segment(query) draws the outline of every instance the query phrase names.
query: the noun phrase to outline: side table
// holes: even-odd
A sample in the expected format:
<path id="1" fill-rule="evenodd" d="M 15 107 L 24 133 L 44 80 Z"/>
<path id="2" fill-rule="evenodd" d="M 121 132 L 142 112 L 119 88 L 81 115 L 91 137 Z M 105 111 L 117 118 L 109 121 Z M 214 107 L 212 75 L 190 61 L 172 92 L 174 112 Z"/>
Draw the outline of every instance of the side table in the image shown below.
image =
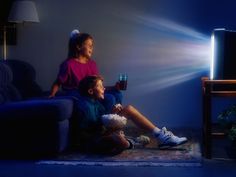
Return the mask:
<path id="1" fill-rule="evenodd" d="M 218 132 L 213 133 L 212 130 L 212 102 L 212 98 L 215 97 L 236 97 L 236 80 L 211 80 L 207 77 L 202 77 L 201 79 L 202 83 L 203 113 L 203 156 L 208 159 L 212 158 L 212 138 L 215 137 L 220 137 L 224 136 L 224 133 Z"/>

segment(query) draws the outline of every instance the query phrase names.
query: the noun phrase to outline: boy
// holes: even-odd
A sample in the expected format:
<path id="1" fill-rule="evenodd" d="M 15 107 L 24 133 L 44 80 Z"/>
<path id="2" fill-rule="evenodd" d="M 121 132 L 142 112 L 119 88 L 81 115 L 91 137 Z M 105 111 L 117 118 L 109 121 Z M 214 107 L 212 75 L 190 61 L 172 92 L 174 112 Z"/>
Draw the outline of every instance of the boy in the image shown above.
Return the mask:
<path id="1" fill-rule="evenodd" d="M 79 136 L 83 142 L 84 148 L 94 151 L 103 152 L 113 153 L 118 152 L 131 147 L 132 143 L 126 138 L 123 132 L 119 130 L 115 130 L 111 131 L 106 129 L 103 125 L 101 118 L 103 114 L 108 114 L 98 100 L 104 99 L 104 93 L 105 89 L 103 85 L 103 81 L 102 77 L 98 76 L 89 76 L 83 79 L 82 79 L 79 85 L 79 91 L 83 98 L 80 101 L 80 108 L 83 115 L 80 116 L 79 127 Z M 137 109 L 130 105 L 124 107 L 119 104 L 115 105 L 110 113 L 115 114 L 126 117 L 132 121 L 140 128 L 152 133 L 159 143 L 159 147 L 163 148 L 176 146 L 187 142 L 187 137 L 176 137 L 173 133 L 169 131 L 164 127 L 160 129 L 156 126 L 137 110 Z"/>

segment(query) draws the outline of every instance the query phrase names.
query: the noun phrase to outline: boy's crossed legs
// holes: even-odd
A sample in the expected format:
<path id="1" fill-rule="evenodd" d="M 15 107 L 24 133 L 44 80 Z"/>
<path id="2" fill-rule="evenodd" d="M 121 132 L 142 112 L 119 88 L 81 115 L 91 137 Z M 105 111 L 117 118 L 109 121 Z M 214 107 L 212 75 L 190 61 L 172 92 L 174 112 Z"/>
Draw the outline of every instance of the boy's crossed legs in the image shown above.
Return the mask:
<path id="1" fill-rule="evenodd" d="M 161 129 L 156 126 L 147 118 L 137 110 L 137 109 L 130 105 L 123 107 L 121 106 L 119 113 L 118 111 L 117 113 L 122 116 L 124 116 L 129 119 L 134 123 L 140 128 L 144 130 L 153 134 L 153 136 L 157 139 L 160 148 L 166 148 L 176 146 L 184 143 L 187 142 L 187 138 L 185 137 L 179 137 L 175 135 L 164 127 Z"/>

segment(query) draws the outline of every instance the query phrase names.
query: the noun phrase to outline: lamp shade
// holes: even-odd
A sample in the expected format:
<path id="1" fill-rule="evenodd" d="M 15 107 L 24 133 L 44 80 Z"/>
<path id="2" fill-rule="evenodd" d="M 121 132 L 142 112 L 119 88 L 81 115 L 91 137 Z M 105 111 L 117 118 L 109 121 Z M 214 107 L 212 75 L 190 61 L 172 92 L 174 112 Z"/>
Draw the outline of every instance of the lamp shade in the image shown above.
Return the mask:
<path id="1" fill-rule="evenodd" d="M 14 1 L 12 5 L 12 7 L 9 14 L 8 21 L 11 22 L 19 23 L 30 22 L 39 22 L 39 20 L 36 8 L 35 3 L 31 1 Z"/>

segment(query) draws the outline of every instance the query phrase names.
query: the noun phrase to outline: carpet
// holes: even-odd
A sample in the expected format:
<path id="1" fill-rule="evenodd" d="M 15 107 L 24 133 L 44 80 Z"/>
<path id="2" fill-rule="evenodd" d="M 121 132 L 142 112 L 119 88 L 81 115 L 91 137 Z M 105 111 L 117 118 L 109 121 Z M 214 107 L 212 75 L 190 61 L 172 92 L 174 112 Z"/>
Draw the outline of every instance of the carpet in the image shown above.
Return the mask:
<path id="1" fill-rule="evenodd" d="M 111 156 L 103 155 L 89 154 L 85 154 L 78 152 L 68 152 L 60 155 L 53 159 L 47 160 L 41 160 L 36 163 L 39 164 L 46 164 L 69 165 L 100 166 L 194 166 L 199 167 L 202 163 L 202 158 L 199 138 L 196 137 L 196 132 L 192 130 L 184 131 L 174 131 L 180 133 L 177 135 L 184 135 L 188 137 L 189 141 L 182 145 L 168 149 L 159 149 L 157 143 L 153 137 L 149 136 L 151 139 L 151 143 L 144 147 L 133 149 L 126 150 L 119 154 Z M 125 133 L 134 136 L 136 136 L 141 133 L 133 129 L 131 132 Z"/>

